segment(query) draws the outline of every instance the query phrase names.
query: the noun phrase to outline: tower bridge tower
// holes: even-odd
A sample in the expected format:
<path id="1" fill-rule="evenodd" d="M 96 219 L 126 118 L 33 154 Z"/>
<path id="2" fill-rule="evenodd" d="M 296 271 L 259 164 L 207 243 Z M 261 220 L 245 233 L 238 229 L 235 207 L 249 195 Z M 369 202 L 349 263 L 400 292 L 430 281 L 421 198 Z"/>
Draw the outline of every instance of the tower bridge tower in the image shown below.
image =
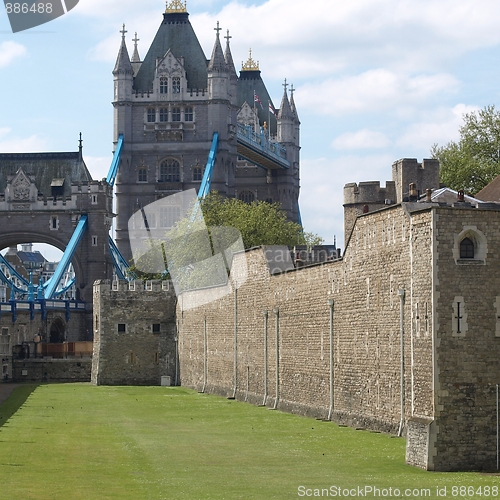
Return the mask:
<path id="1" fill-rule="evenodd" d="M 238 76 L 234 64 L 230 46 L 231 35 L 227 30 L 225 50 L 221 41 L 221 27 L 217 24 L 212 55 L 207 59 L 189 20 L 186 3 L 175 0 L 168 3 L 161 23 L 144 59 L 140 59 L 137 34 L 135 35 L 133 57 L 128 56 L 125 25 L 121 32 L 122 38 L 114 71 L 114 140 L 116 145 L 120 134 L 124 135 L 123 151 L 116 181 L 116 240 L 118 248 L 127 259 L 131 258 L 128 231 L 128 221 L 135 211 L 165 196 L 193 188 L 199 189 L 215 131 L 219 135 L 211 188 L 228 197 L 236 197 L 248 202 L 259 200 L 263 201 L 280 202 L 290 220 L 299 221 L 299 122 L 293 98 L 289 101 L 286 86 L 281 109 L 275 108 L 263 81 L 258 65 L 250 56 Z M 240 145 L 244 134 L 247 145 L 257 144 L 279 149 L 281 164 L 262 161 L 249 154 L 251 148 Z M 169 217 L 158 214 L 153 223 L 168 230 Z"/>

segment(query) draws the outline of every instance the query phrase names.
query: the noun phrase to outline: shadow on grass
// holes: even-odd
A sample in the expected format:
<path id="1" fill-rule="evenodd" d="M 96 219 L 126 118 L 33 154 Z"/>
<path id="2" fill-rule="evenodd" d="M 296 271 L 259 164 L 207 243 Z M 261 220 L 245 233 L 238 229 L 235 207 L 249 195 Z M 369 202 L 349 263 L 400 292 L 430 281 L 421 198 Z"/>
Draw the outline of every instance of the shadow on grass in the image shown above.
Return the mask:
<path id="1" fill-rule="evenodd" d="M 5 402 L 0 405 L 0 427 L 2 427 L 19 409 L 25 402 L 28 398 L 36 389 L 41 384 L 28 384 L 24 385 L 21 385 L 15 388 Z"/>

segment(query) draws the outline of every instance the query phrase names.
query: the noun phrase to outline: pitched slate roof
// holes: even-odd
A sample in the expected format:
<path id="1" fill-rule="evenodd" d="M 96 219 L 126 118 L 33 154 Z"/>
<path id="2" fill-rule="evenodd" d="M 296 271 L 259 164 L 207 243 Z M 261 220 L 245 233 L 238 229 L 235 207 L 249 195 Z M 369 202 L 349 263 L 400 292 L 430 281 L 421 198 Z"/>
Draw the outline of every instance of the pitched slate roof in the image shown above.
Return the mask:
<path id="1" fill-rule="evenodd" d="M 187 73 L 188 89 L 207 89 L 207 66 L 208 62 L 190 22 L 188 13 L 164 13 L 164 18 L 134 80 L 134 89 L 138 91 L 145 91 L 152 90 L 156 67 L 156 59 L 164 56 L 169 49 L 176 58 L 184 57 L 184 67 Z"/>
<path id="2" fill-rule="evenodd" d="M 6 188 L 8 178 L 15 176 L 21 167 L 25 174 L 33 179 L 39 191 L 46 197 L 52 196 L 51 184 L 54 179 L 65 179 L 64 186 L 64 196 L 71 196 L 71 183 L 83 183 L 92 181 L 92 178 L 79 151 L 55 153 L 14 153 L 0 154 L 0 192 L 4 192 Z"/>
<path id="3" fill-rule="evenodd" d="M 254 91 L 259 98 L 262 104 L 262 108 L 257 101 L 256 106 L 260 123 L 268 122 L 269 120 L 268 101 L 273 105 L 272 100 L 262 79 L 260 70 L 241 70 L 238 82 L 238 106 L 241 107 L 246 101 L 253 109 L 254 105 Z M 270 130 L 273 135 L 277 133 L 277 125 L 276 118 L 273 113 L 270 113 Z"/>
<path id="4" fill-rule="evenodd" d="M 494 179 L 480 191 L 474 196 L 478 199 L 487 202 L 495 202 L 500 201 L 500 175 Z"/>

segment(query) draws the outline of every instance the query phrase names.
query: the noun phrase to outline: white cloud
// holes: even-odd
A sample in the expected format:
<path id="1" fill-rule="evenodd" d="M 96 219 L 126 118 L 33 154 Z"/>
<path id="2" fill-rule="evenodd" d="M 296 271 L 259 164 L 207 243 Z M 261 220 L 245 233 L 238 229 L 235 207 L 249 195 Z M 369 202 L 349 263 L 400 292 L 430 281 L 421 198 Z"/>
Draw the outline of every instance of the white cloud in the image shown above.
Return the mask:
<path id="1" fill-rule="evenodd" d="M 391 168 L 394 158 L 388 154 L 362 156 L 358 155 L 347 155 L 335 158 L 323 158 L 312 160 L 304 159 L 301 163 L 301 182 L 300 203 L 302 219 L 305 230 L 316 233 L 323 237 L 327 244 L 332 244 L 334 234 L 337 238 L 337 245 L 342 247 L 344 238 L 343 229 L 344 218 L 343 213 L 343 186 L 348 183 L 383 179 L 382 186 L 384 186 L 385 180 L 391 180 Z M 367 172 L 370 172 L 370 179 L 367 179 Z"/>
<path id="2" fill-rule="evenodd" d="M 0 138 L 1 138 L 9 133 L 10 133 L 11 129 L 8 127 L 0 127 Z"/>
<path id="3" fill-rule="evenodd" d="M 399 138 L 397 141 L 398 146 L 403 147 L 412 147 L 413 149 L 426 148 L 428 151 L 432 145 L 436 143 L 442 146 L 451 141 L 455 141 L 459 139 L 459 129 L 463 122 L 463 115 L 478 110 L 479 107 L 462 104 L 458 104 L 452 108 L 440 108 L 426 118 L 428 119 L 411 124 Z"/>
<path id="4" fill-rule="evenodd" d="M 15 60 L 24 56 L 27 54 L 27 49 L 22 45 L 15 42 L 8 41 L 0 43 L 0 68 L 6 67 Z"/>
<path id="5" fill-rule="evenodd" d="M 339 150 L 354 149 L 376 149 L 385 148 L 390 145 L 390 141 L 384 133 L 367 129 L 363 129 L 356 132 L 347 132 L 340 135 L 332 142 L 332 147 Z"/>
<path id="6" fill-rule="evenodd" d="M 409 76 L 392 72 L 382 68 L 367 71 L 361 74 L 353 76 L 347 76 L 337 80 L 331 79 L 318 83 L 309 83 L 297 88 L 297 100 L 304 106 L 317 109 L 320 113 L 335 115 L 358 112 L 375 111 L 394 108 L 403 105 L 412 107 L 417 106 L 429 99 L 435 97 L 444 91 L 450 92 L 456 90 L 458 83 L 453 76 L 446 74 Z"/>
<path id="7" fill-rule="evenodd" d="M 47 145 L 45 140 L 36 135 L 25 138 L 15 137 L 8 137 L 4 139 L 3 138 L 10 133 L 10 129 L 6 128 L 2 128 L 0 131 L 0 153 L 13 153 L 36 152 L 40 152 L 47 151 Z"/>
<path id="8" fill-rule="evenodd" d="M 100 180 L 107 177 L 112 160 L 112 156 L 106 157 L 95 157 L 84 155 L 84 160 L 87 167 L 91 175 L 94 180 Z"/>

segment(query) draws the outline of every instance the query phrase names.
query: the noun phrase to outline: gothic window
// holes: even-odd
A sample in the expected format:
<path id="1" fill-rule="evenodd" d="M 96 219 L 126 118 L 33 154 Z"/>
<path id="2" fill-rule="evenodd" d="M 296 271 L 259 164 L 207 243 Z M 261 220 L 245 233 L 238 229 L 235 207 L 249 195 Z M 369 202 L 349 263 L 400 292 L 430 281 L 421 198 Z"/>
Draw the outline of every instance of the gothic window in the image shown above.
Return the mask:
<path id="1" fill-rule="evenodd" d="M 193 170 L 193 181 L 201 181 L 202 179 L 203 174 L 202 169 L 201 167 L 195 167 Z"/>
<path id="2" fill-rule="evenodd" d="M 138 182 L 147 182 L 147 169 L 145 168 L 140 168 L 138 171 Z"/>
<path id="3" fill-rule="evenodd" d="M 250 191 L 243 191 L 239 193 L 238 198 L 240 200 L 246 203 L 251 203 L 255 201 L 255 197 L 253 193 Z"/>
<path id="4" fill-rule="evenodd" d="M 168 78 L 166 77 L 161 77 L 160 80 L 160 94 L 167 94 L 168 92 Z"/>
<path id="5" fill-rule="evenodd" d="M 181 81 L 180 77 L 173 77 L 172 80 L 172 93 L 180 93 L 181 85 Z"/>
<path id="6" fill-rule="evenodd" d="M 153 108 L 148 108 L 147 111 L 147 122 L 152 123 L 154 123 L 156 120 L 156 110 Z"/>
<path id="7" fill-rule="evenodd" d="M 168 206 L 160 208 L 160 228 L 171 228 L 180 218 L 181 212 L 180 207 L 176 206 Z"/>
<path id="8" fill-rule="evenodd" d="M 175 122 L 180 122 L 181 120 L 181 112 L 180 108 L 174 107 L 172 110 L 172 121 Z"/>
<path id="9" fill-rule="evenodd" d="M 461 241 L 460 246 L 460 259 L 473 259 L 474 257 L 474 244 L 470 238 L 465 238 Z"/>
<path id="10" fill-rule="evenodd" d="M 184 118 L 186 122 L 192 122 L 194 118 L 193 112 L 193 108 L 191 107 L 186 107 L 185 110 L 184 115 L 185 113 L 185 118 Z"/>
<path id="11" fill-rule="evenodd" d="M 160 122 L 167 122 L 168 120 L 168 108 L 160 108 L 159 113 L 159 118 Z"/>
<path id="12" fill-rule="evenodd" d="M 180 182 L 180 165 L 178 161 L 173 159 L 169 159 L 162 162 L 160 166 L 160 173 L 159 182 Z"/>

